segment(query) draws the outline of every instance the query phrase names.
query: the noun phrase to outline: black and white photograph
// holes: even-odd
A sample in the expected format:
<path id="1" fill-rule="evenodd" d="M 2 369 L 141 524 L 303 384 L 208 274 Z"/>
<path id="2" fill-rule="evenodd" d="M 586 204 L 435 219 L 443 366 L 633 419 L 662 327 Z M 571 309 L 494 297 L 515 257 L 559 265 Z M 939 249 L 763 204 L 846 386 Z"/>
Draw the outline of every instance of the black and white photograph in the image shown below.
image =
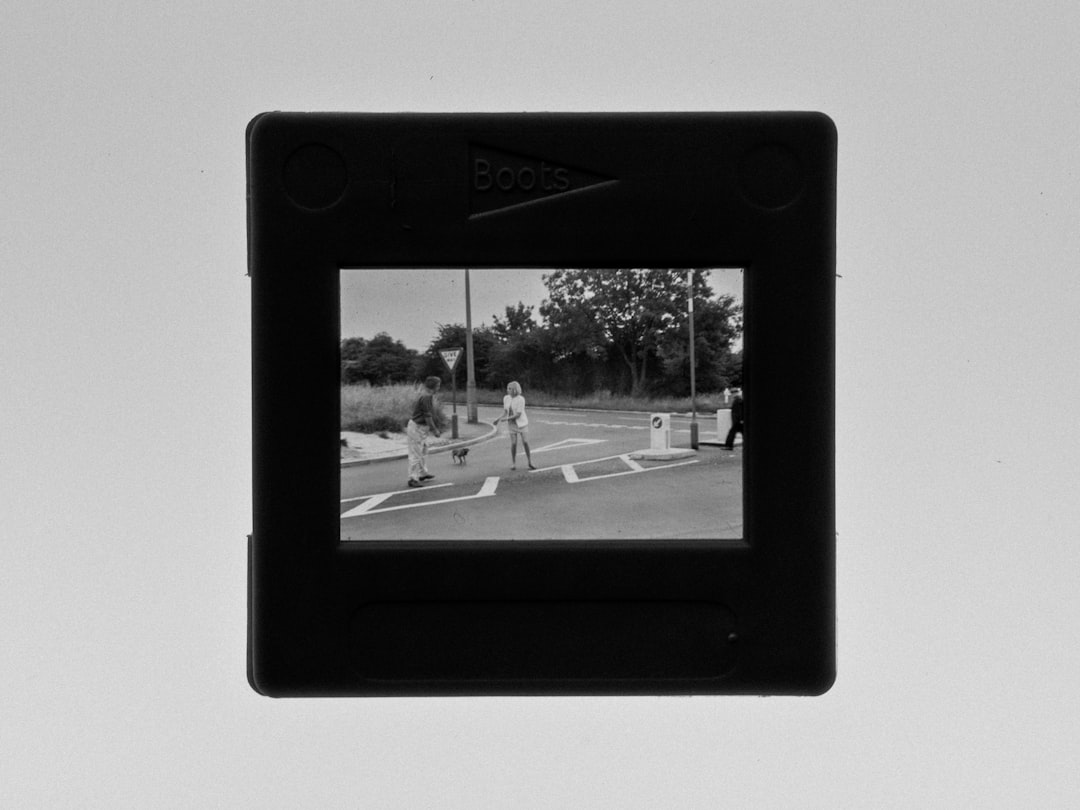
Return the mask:
<path id="1" fill-rule="evenodd" d="M 788 810 L 1059 810 L 1080 806 L 1080 3 L 869 0 L 845 3 L 598 0 L 68 2 L 6 2 L 0 22 L 0 736 L 0 808 L 7 810 Z M 790 595 L 759 562 L 761 516 L 793 527 L 770 560 L 797 581 L 804 524 L 826 520 L 773 483 L 828 445 L 830 580 L 809 583 L 835 596 L 834 679 L 823 694 L 519 694 L 271 698 L 252 689 L 249 672 L 252 558 L 268 547 L 295 565 L 296 612 L 264 605 L 271 663 L 275 630 L 290 633 L 298 669 L 309 665 L 316 636 L 333 634 L 361 656 L 373 645 L 403 657 L 474 649 L 498 659 L 503 649 L 464 635 L 439 648 L 437 633 L 379 635 L 379 611 L 358 640 L 330 609 L 351 586 L 400 591 L 417 603 L 486 589 L 507 600 L 548 597 L 527 587 L 540 570 L 561 588 L 592 595 L 625 587 L 602 567 L 615 554 L 634 558 L 633 592 L 674 590 L 663 556 L 676 546 L 690 559 L 723 545 L 703 574 L 761 586 L 731 612 L 738 662 L 761 658 L 760 616 L 791 626 L 796 643 L 808 623 L 767 609 Z M 323 139 L 349 160 L 346 223 L 262 234 L 297 245 L 295 306 L 268 309 L 250 273 L 248 125 L 273 113 L 364 115 L 636 115 L 821 113 L 835 124 L 833 373 L 828 382 L 755 399 L 758 383 L 780 392 L 790 376 L 755 315 L 774 278 L 754 273 L 759 254 L 682 256 L 678 221 L 670 255 L 630 249 L 602 266 L 576 228 L 622 225 L 634 241 L 656 218 L 577 217 L 589 201 L 622 192 L 662 213 L 677 199 L 620 180 L 603 148 L 577 149 L 574 136 L 494 137 L 481 126 L 458 138 L 457 168 L 425 187 L 431 131 L 413 130 L 395 152 Z M 588 318 L 565 283 L 614 285 L 658 271 L 672 290 L 628 359 L 611 320 Z M 455 256 L 416 211 L 426 187 L 458 195 L 454 224 L 483 235 Z M 263 185 L 270 208 L 316 221 L 338 187 L 311 190 L 279 171 Z M 695 647 L 698 639 L 643 620 L 610 665 L 640 662 L 641 638 Z M 500 242 L 497 261 L 480 255 L 508 225 L 534 217 L 561 224 L 551 238 Z M 537 670 L 552 666 L 530 624 L 505 634 Z M 273 400 L 259 383 L 282 370 L 298 380 L 295 412 Z M 680 219 L 738 240 L 740 227 L 698 205 Z M 685 170 L 678 179 L 703 197 L 741 177 Z M 640 172 L 665 170 L 670 153 L 639 127 L 626 140 L 651 146 Z M 834 404 L 827 437 L 796 405 L 805 399 Z M 605 641 L 606 613 L 586 627 L 566 621 L 566 639 Z M 431 258 L 373 254 L 378 242 L 425 247 Z M 689 457 L 651 461 L 654 414 L 661 440 Z M 541 256 L 554 243 L 573 258 L 510 262 L 510 247 Z M 259 369 L 251 347 L 258 324 L 275 351 Z M 529 158 L 533 174 L 498 175 L 505 155 Z M 343 233 L 362 247 L 332 255 L 321 244 Z M 766 204 L 790 189 L 781 178 L 758 189 Z M 739 393 L 750 419 L 727 440 Z M 547 561 L 563 556 L 586 560 L 573 577 Z M 398 162 L 397 207 L 389 212 L 391 159 Z M 576 186 L 549 200 L 536 198 L 542 184 Z M 736 158 L 731 138 L 699 151 Z M 410 464 L 409 421 L 422 441 Z M 798 321 L 798 297 L 778 309 Z M 494 570 L 497 552 L 517 567 Z M 600 644 L 589 663 L 610 663 Z M 376 394 L 404 395 L 375 408 Z"/>
<path id="2" fill-rule="evenodd" d="M 341 274 L 341 540 L 589 540 L 704 539 L 742 541 L 743 346 L 742 269 L 663 268 L 343 270 Z"/>

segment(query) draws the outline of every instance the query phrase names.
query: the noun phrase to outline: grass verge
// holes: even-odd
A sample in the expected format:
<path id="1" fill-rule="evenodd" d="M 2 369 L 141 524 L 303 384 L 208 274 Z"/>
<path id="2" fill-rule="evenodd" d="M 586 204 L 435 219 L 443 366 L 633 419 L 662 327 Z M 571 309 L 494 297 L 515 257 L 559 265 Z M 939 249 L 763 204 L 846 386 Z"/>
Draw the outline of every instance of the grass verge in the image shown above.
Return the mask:
<path id="1" fill-rule="evenodd" d="M 540 390 L 522 391 L 527 403 L 530 407 L 555 407 L 597 410 L 619 410 L 649 412 L 690 412 L 692 408 L 691 397 L 661 397 L 639 398 L 613 394 L 603 391 L 586 396 L 553 395 Z M 697 410 L 706 412 L 729 408 L 721 392 L 696 396 Z M 497 391 L 477 390 L 477 397 L 480 404 L 501 406 L 505 392 Z"/>
<path id="2" fill-rule="evenodd" d="M 341 387 L 341 430 L 376 434 L 382 432 L 404 432 L 416 401 L 422 390 L 422 386 L 405 385 L 375 386 L 347 385 Z M 445 413 L 444 403 L 438 401 L 436 420 L 441 430 L 449 421 Z"/>
<path id="3" fill-rule="evenodd" d="M 422 387 L 411 385 L 397 385 L 376 387 L 354 385 L 341 387 L 341 430 L 366 433 L 403 432 Z M 582 397 L 570 397 L 535 390 L 523 392 L 529 407 L 557 407 L 599 410 L 616 410 L 683 413 L 692 411 L 690 397 L 635 398 L 602 392 Z M 696 396 L 697 411 L 705 413 L 727 408 L 721 393 Z M 477 389 L 477 404 L 501 406 L 505 392 Z M 439 396 L 439 409 L 440 429 L 450 424 L 445 410 L 450 392 L 443 390 Z"/>

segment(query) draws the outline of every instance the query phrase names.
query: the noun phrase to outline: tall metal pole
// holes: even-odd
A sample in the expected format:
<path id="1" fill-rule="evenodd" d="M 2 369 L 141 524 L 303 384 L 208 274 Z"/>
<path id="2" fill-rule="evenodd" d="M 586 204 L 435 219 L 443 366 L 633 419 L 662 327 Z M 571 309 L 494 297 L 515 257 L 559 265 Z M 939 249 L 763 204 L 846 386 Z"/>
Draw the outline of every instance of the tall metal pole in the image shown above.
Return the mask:
<path id="1" fill-rule="evenodd" d="M 469 268 L 465 268 L 466 318 L 466 350 L 467 372 L 467 389 L 466 393 L 467 409 L 467 422 L 475 425 L 478 421 L 473 343 L 473 337 L 471 315 L 471 297 Z"/>
<path id="2" fill-rule="evenodd" d="M 456 369 L 457 365 L 456 362 L 454 367 L 451 371 L 452 379 L 453 410 L 452 415 L 452 429 L 451 438 L 455 439 L 459 439 L 459 432 L 458 417 L 456 409 Z"/>
<path id="3" fill-rule="evenodd" d="M 689 339 L 690 383 L 692 414 L 690 429 L 691 437 L 691 448 L 697 450 L 699 446 L 698 427 L 696 416 L 696 379 L 695 356 L 694 313 L 694 300 L 693 283 L 694 273 L 693 269 L 689 269 L 687 274 L 688 284 Z"/>

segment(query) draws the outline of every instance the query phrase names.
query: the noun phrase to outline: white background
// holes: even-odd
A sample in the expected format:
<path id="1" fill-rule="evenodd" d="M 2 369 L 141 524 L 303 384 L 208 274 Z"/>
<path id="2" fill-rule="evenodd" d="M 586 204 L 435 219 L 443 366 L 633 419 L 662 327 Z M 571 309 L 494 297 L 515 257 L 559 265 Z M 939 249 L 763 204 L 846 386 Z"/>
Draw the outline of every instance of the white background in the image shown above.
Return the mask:
<path id="1" fill-rule="evenodd" d="M 0 349 L 4 387 L 0 431 L 0 807 L 363 807 L 367 808 L 1066 807 L 1080 804 L 1078 652 L 1080 543 L 1079 325 L 1080 5 L 1062 0 L 1017 6 L 980 2 L 772 3 L 401 2 L 81 4 L 9 3 L 0 26 Z M 271 109 L 365 111 L 543 111 L 824 110 L 839 127 L 837 424 L 839 681 L 823 698 L 585 698 L 272 701 L 255 695 L 245 681 L 245 538 L 250 528 L 250 285 L 245 277 L 244 128 L 254 114 Z"/>

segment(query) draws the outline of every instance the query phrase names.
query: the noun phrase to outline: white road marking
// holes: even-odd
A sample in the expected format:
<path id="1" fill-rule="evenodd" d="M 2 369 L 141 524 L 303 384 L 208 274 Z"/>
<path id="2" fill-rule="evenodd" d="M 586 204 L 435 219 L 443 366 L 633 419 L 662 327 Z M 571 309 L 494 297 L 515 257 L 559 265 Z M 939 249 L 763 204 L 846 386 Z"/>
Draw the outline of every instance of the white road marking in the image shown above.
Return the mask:
<path id="1" fill-rule="evenodd" d="M 633 425 L 617 424 L 595 423 L 576 422 L 560 421 L 536 420 L 544 424 L 553 425 L 571 426 L 597 428 L 629 429 L 634 430 L 648 430 L 652 428 L 648 425 Z"/>
<path id="2" fill-rule="evenodd" d="M 415 490 L 412 488 L 399 490 L 385 493 L 380 493 L 369 495 L 363 495 L 351 498 L 341 499 L 340 503 L 346 503 L 359 500 L 365 500 L 373 498 L 383 498 L 394 495 L 407 493 Z M 453 482 L 445 482 L 445 483 L 425 485 L 425 489 L 431 489 L 439 487 L 452 486 Z"/>
<path id="3" fill-rule="evenodd" d="M 629 457 L 629 454 L 620 454 L 567 464 L 559 465 L 538 469 L 532 472 L 542 472 L 559 469 L 568 483 L 577 483 L 583 481 L 649 472 L 697 463 L 700 459 L 650 467 L 645 467 Z M 620 459 L 631 468 L 625 471 L 595 476 L 580 477 L 575 468 L 613 459 Z"/>
<path id="4" fill-rule="evenodd" d="M 588 477 L 579 479 L 580 482 L 595 480 L 606 478 L 622 476 L 654 471 L 693 464 L 699 463 L 698 459 L 688 461 L 637 470 L 632 469 L 626 471 Z"/>
<path id="5" fill-rule="evenodd" d="M 340 519 L 355 517 L 365 513 L 369 511 L 393 495 L 391 493 L 383 493 L 383 494 L 372 496 L 363 503 L 341 514 Z"/>
<path id="6" fill-rule="evenodd" d="M 491 496 L 495 495 L 499 480 L 499 476 L 487 477 L 478 494 L 457 497 L 377 508 L 366 508 L 367 504 L 350 511 L 341 515 L 341 518 L 362 516 L 400 510 L 418 508 Z M 385 497 L 395 494 L 400 493 L 389 493 Z M 409 492 L 414 490 L 406 490 L 403 492 Z"/>
<path id="7" fill-rule="evenodd" d="M 567 449 L 574 447 L 602 443 L 608 440 L 603 439 L 592 439 L 570 438 L 531 450 L 533 454 L 556 450 Z"/>
<path id="8" fill-rule="evenodd" d="M 617 454 L 609 456 L 586 460 L 587 461 L 573 462 L 572 464 L 558 465 L 538 469 L 532 472 L 542 472 L 550 470 L 559 469 L 569 466 L 578 466 L 600 462 L 617 458 L 622 458 L 624 454 Z"/>

